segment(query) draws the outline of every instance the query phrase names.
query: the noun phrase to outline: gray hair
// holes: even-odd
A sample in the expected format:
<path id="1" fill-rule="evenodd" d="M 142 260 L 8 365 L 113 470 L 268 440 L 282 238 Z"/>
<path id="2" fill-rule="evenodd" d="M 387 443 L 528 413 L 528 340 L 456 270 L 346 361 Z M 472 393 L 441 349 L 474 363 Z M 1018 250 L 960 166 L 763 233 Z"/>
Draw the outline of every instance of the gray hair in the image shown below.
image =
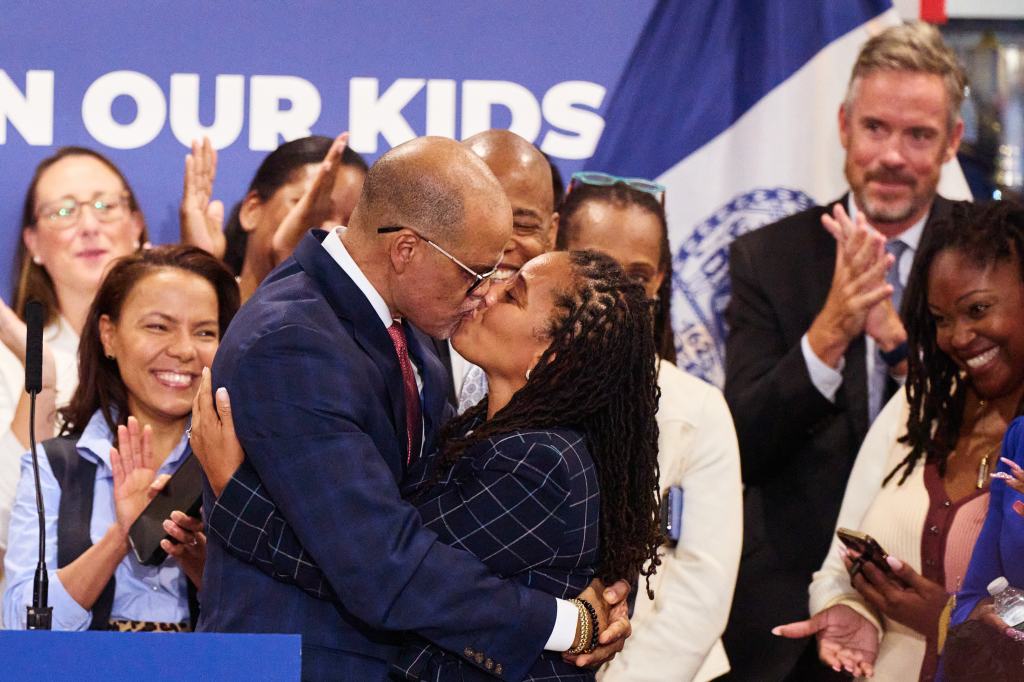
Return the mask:
<path id="1" fill-rule="evenodd" d="M 914 72 L 937 75 L 942 78 L 947 95 L 948 105 L 948 129 L 952 130 L 959 117 L 967 83 L 966 75 L 955 54 L 944 42 L 938 30 L 929 23 L 914 21 L 888 28 L 865 42 L 852 71 L 844 104 L 847 110 L 851 109 L 862 77 L 881 70 Z"/>

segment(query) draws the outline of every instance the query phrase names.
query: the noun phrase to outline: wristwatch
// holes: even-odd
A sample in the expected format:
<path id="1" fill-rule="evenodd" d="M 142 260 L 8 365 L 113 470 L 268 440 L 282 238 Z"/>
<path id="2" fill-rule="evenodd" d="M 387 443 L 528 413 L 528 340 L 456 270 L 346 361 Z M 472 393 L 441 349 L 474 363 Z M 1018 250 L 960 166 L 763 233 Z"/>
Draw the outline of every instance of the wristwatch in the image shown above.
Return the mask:
<path id="1" fill-rule="evenodd" d="M 888 367 L 894 367 L 907 358 L 909 353 L 909 347 L 907 342 L 903 341 L 893 349 L 887 352 L 879 349 L 879 355 Z"/>

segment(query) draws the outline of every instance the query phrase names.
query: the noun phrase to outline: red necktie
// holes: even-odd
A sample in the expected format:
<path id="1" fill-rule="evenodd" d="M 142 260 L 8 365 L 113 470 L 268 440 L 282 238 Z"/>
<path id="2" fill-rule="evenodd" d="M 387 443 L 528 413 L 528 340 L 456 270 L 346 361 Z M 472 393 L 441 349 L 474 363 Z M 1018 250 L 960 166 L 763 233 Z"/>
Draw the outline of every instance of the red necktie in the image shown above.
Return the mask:
<path id="1" fill-rule="evenodd" d="M 411 463 L 414 453 L 418 455 L 420 444 L 422 426 L 419 394 L 413 369 L 408 350 L 405 334 L 400 322 L 396 320 L 387 330 L 395 347 L 402 373 L 406 412 L 407 442 L 407 465 Z"/>

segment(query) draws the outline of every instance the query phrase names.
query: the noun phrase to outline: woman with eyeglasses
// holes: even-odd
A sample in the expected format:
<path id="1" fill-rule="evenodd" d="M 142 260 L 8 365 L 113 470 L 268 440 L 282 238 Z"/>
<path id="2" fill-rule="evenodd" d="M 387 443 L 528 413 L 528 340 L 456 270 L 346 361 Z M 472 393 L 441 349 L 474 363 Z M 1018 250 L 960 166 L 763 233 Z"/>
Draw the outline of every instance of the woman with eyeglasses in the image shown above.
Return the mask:
<path id="1" fill-rule="evenodd" d="M 13 310 L 0 300 L 0 430 L 0 560 L 6 548 L 7 529 L 17 481 L 19 456 L 29 447 L 29 401 L 23 389 L 26 329 L 23 320 L 26 301 L 40 300 L 45 312 L 43 388 L 36 401 L 36 437 L 39 442 L 54 435 L 56 408 L 67 403 L 78 382 L 77 351 L 83 325 L 106 270 L 113 260 L 137 251 L 146 240 L 146 224 L 127 179 L 111 161 L 94 150 L 78 147 L 64 147 L 38 164 L 26 194 L 14 259 Z"/>
<path id="2" fill-rule="evenodd" d="M 664 505 L 670 486 L 682 488 L 683 509 L 678 541 L 662 547 L 663 563 L 653 581 L 654 600 L 640 591 L 632 621 L 634 630 L 623 651 L 603 672 L 603 681 L 708 680 L 729 671 L 720 636 L 725 627 L 737 573 L 742 537 L 742 509 L 738 446 L 731 416 L 720 391 L 677 368 L 671 317 L 672 267 L 664 202 L 664 187 L 648 180 L 618 177 L 596 172 L 575 173 L 567 196 L 559 209 L 558 248 L 600 250 L 617 260 L 628 276 L 641 285 L 652 304 L 655 317 L 654 332 L 660 358 L 658 380 L 661 393 L 657 415 L 659 430 L 659 481 Z"/>

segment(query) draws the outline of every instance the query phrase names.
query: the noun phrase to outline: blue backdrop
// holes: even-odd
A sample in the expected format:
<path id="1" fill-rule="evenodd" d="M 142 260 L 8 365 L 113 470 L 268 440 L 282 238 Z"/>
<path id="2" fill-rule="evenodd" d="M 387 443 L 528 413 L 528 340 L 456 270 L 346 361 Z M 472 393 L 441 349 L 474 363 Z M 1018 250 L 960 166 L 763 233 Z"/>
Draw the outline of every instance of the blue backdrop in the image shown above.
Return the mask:
<path id="1" fill-rule="evenodd" d="M 145 213 L 155 243 L 177 240 L 177 211 L 186 141 L 206 127 L 221 150 L 215 195 L 229 207 L 241 197 L 261 158 L 281 140 L 310 132 L 331 136 L 351 128 L 352 146 L 370 160 L 410 135 L 443 134 L 460 138 L 485 127 L 510 127 L 535 140 L 567 174 L 579 169 L 592 154 L 603 127 L 603 112 L 653 5 L 653 0 L 605 0 L 601 3 L 519 0 L 514 3 L 381 1 L 370 3 L 296 1 L 211 3 L 192 0 L 133 2 L 16 1 L 0 7 L 0 291 L 9 298 L 10 272 L 24 192 L 35 165 L 57 147 L 72 144 L 97 148 L 119 165 L 131 181 Z"/>

